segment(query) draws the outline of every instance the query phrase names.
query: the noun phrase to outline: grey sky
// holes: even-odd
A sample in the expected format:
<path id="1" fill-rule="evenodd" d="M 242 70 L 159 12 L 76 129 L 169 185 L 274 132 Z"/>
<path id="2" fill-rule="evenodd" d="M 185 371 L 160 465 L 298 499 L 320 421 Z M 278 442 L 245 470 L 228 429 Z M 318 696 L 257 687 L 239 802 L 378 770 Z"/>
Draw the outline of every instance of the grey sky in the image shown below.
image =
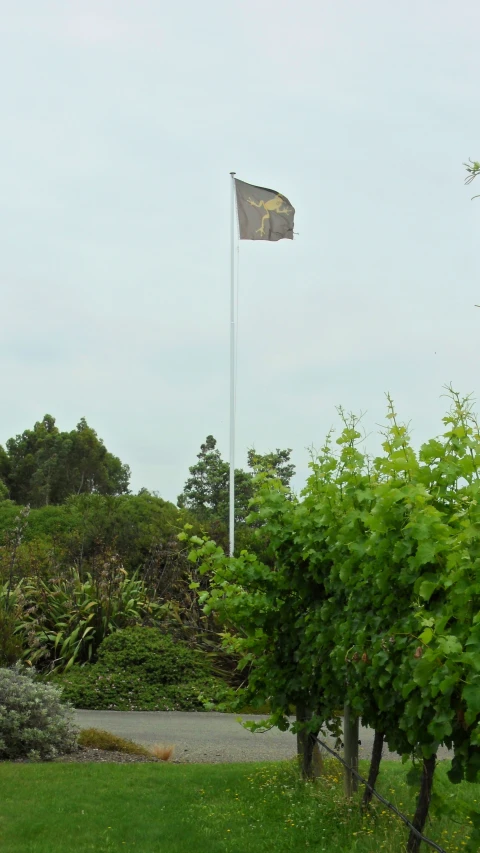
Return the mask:
<path id="1" fill-rule="evenodd" d="M 237 464 L 245 464 L 247 446 L 263 451 L 290 445 L 299 469 L 298 488 L 305 477 L 309 445 L 320 445 L 340 403 L 353 411 L 366 410 L 365 426 L 370 429 L 383 419 L 385 390 L 392 392 L 402 419 L 411 420 L 417 442 L 439 431 L 446 402 L 440 398 L 444 382 L 478 395 L 479 376 L 480 296 L 480 202 L 469 202 L 477 187 L 464 188 L 462 161 L 480 155 L 478 26 L 480 9 L 474 2 L 354 0 L 252 0 L 161 3 L 156 0 L 26 0 L 0 3 L 2 90 L 0 118 L 1 443 L 50 412 L 64 430 L 85 416 L 111 450 L 132 466 L 132 488 L 145 486 L 175 500 L 204 437 L 213 432 L 226 456 L 228 443 L 229 170 L 243 180 L 280 190 L 297 209 L 295 241 L 241 243 Z"/>

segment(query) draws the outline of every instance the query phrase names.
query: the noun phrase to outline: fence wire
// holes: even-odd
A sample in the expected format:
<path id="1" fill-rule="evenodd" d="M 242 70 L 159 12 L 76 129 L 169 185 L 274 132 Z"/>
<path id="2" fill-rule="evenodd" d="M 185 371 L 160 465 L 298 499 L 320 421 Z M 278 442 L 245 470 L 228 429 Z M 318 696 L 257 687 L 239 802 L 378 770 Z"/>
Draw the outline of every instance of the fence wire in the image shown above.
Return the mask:
<path id="1" fill-rule="evenodd" d="M 318 744 L 341 763 L 348 772 L 349 772 L 362 784 L 384 805 L 391 811 L 399 817 L 402 821 L 418 839 L 428 845 L 438 853 L 447 853 L 447 851 L 435 842 L 423 835 L 399 809 L 387 800 L 372 787 L 365 778 L 360 775 L 356 770 L 350 767 L 340 755 L 328 746 L 325 742 L 321 741 L 317 736 L 313 738 Z"/>

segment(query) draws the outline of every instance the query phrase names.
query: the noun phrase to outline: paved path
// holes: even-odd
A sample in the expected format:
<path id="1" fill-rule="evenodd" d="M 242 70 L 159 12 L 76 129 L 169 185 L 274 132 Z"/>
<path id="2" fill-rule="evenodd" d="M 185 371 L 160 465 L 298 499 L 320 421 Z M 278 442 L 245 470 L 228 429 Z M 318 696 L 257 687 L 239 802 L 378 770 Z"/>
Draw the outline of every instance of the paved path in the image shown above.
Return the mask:
<path id="1" fill-rule="evenodd" d="M 130 712 L 77 710 L 76 715 L 78 723 L 82 728 L 94 727 L 103 729 L 147 746 L 156 743 L 175 746 L 174 757 L 176 761 L 195 763 L 212 763 L 280 760 L 294 757 L 296 750 L 296 737 L 289 732 L 281 732 L 277 729 L 254 734 L 242 727 L 236 715 L 216 712 Z M 373 730 L 362 728 L 360 734 L 360 758 L 370 758 L 373 739 Z M 244 715 L 241 719 L 261 721 L 267 718 L 262 716 Z M 385 750 L 384 758 L 395 759 L 400 757 Z M 444 749 L 438 756 L 445 758 L 449 755 Z M 333 745 L 332 738 L 327 738 L 328 744 Z"/>

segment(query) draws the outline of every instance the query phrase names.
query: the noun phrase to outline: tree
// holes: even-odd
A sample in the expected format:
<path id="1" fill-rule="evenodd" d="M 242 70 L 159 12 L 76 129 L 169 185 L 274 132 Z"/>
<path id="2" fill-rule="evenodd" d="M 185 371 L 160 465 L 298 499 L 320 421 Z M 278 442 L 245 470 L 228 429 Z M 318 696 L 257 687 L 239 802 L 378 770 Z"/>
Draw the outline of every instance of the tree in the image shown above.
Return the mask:
<path id="1" fill-rule="evenodd" d="M 262 455 L 257 453 L 253 447 L 248 452 L 247 459 L 249 468 L 256 474 L 262 473 L 271 474 L 279 479 L 284 486 L 290 488 L 290 482 L 295 472 L 295 466 L 290 460 L 291 448 L 282 450 L 278 448 L 273 452 Z"/>
<path id="2" fill-rule="evenodd" d="M 88 424 L 83 417 L 73 432 L 69 433 L 70 446 L 68 456 L 68 480 L 65 490 L 66 494 L 98 493 L 105 495 L 115 495 L 128 493 L 130 471 L 129 467 L 123 464 L 120 459 L 107 451 L 102 441 Z"/>
<path id="3" fill-rule="evenodd" d="M 223 460 L 214 437 L 210 434 L 201 446 L 198 456 L 198 462 L 189 469 L 191 476 L 187 479 L 183 492 L 178 498 L 178 506 L 189 510 L 202 522 L 218 521 L 227 526 L 229 513 L 229 463 Z M 254 494 L 254 476 L 260 473 L 269 474 L 279 478 L 283 485 L 288 487 L 296 467 L 290 462 L 291 449 L 275 451 L 264 455 L 258 454 L 253 448 L 248 451 L 248 465 L 251 470 L 235 469 L 235 518 L 237 523 L 244 522 L 250 511 L 250 502 Z"/>
<path id="4" fill-rule="evenodd" d="M 213 516 L 222 517 L 225 512 L 225 494 L 228 490 L 229 465 L 222 458 L 215 439 L 212 435 L 208 435 L 197 456 L 198 462 L 189 468 L 190 475 L 185 484 L 183 492 L 178 496 L 178 507 L 190 510 L 199 520 L 207 520 Z"/>
<path id="5" fill-rule="evenodd" d="M 47 414 L 41 421 L 35 424 L 33 430 L 25 430 L 22 434 L 8 440 L 6 446 L 7 452 L 0 456 L 0 474 L 4 479 L 12 499 L 17 503 L 38 506 L 63 503 L 70 495 L 89 493 L 108 495 L 125 494 L 128 490 L 130 470 L 119 459 L 107 451 L 102 441 L 83 418 L 72 432 L 60 432 L 53 417 Z"/>
<path id="6" fill-rule="evenodd" d="M 8 457 L 3 447 L 0 444 L 0 501 L 8 499 L 9 495 L 9 490 L 7 485 L 8 479 L 8 472 L 9 468 L 8 463 Z"/>
<path id="7" fill-rule="evenodd" d="M 200 521 L 205 522 L 218 521 L 228 525 L 229 509 L 229 463 L 223 460 L 214 437 L 210 434 L 201 446 L 197 463 L 189 468 L 191 476 L 187 479 L 183 492 L 178 498 L 178 506 L 189 510 Z M 244 521 L 248 512 L 248 503 L 252 495 L 251 481 L 252 475 L 240 469 L 235 469 L 235 499 L 236 521 Z"/>

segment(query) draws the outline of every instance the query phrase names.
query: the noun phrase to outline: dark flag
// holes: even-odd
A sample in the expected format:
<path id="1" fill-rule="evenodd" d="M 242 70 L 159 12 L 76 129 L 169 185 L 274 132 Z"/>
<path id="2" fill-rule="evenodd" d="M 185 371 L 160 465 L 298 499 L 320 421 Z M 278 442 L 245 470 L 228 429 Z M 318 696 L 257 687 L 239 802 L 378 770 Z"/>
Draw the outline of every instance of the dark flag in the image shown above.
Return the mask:
<path id="1" fill-rule="evenodd" d="M 294 216 L 295 210 L 286 197 L 273 190 L 248 184 L 235 178 L 237 205 L 240 239 L 276 241 L 284 238 L 293 239 Z"/>

